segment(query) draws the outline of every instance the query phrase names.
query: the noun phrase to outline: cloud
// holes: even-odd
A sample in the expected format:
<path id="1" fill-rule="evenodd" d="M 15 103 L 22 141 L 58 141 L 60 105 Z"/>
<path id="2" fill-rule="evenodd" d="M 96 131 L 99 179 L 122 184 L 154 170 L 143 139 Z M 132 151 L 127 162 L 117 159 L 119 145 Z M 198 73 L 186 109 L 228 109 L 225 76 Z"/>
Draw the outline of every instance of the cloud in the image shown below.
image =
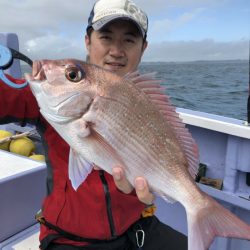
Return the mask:
<path id="1" fill-rule="evenodd" d="M 165 40 L 169 37 L 171 32 L 175 30 L 180 28 L 199 16 L 205 9 L 203 8 L 196 8 L 198 9 L 193 9 L 189 12 L 185 12 L 172 19 L 166 18 L 168 19 L 159 19 L 151 22 L 151 24 L 149 28 L 149 35 L 152 39 L 152 41 L 161 40 L 159 41 Z M 158 35 L 161 34 L 160 36 Z"/>
<path id="2" fill-rule="evenodd" d="M 139 0 L 135 0 L 138 4 L 138 5 L 143 7 L 150 17 L 151 16 L 162 16 L 176 8 L 197 8 L 214 7 L 220 5 L 224 3 L 229 0 L 219 0 L 221 1 L 215 0 L 166 0 L 157 0 L 151 1 Z"/>
<path id="3" fill-rule="evenodd" d="M 211 39 L 205 39 L 200 41 L 181 41 L 169 42 L 167 41 L 159 43 L 154 43 L 149 45 L 147 50 L 143 58 L 144 61 L 183 61 L 206 60 L 232 60 L 243 59 L 247 60 L 249 55 L 249 42 L 246 38 L 238 41 L 224 42 L 217 42 Z"/>
<path id="4" fill-rule="evenodd" d="M 23 50 L 23 52 L 31 58 L 36 59 L 43 58 L 50 59 L 73 58 L 84 60 L 86 55 L 86 50 L 84 44 L 84 40 L 79 38 L 75 40 L 70 38 L 61 37 L 52 34 L 52 35 L 43 36 L 28 40 L 24 45 Z"/>
<path id="5" fill-rule="evenodd" d="M 84 42 L 83 41 L 87 19 L 92 6 L 92 2 L 80 0 L 68 1 L 63 2 L 59 0 L 45 0 L 41 1 L 33 0 L 0 0 L 0 21 L 1 25 L 0 32 L 6 32 L 18 34 L 21 51 L 29 53 L 27 55 L 33 57 L 36 49 L 37 53 L 34 57 L 40 57 L 43 55 L 47 55 L 50 51 L 52 56 L 57 56 L 60 50 L 65 52 L 67 47 L 69 51 L 65 54 L 69 54 L 70 49 L 78 49 L 83 50 L 83 47 L 79 44 Z M 49 46 L 45 49 L 45 45 Z M 62 46 L 61 50 L 58 46 Z M 70 53 L 75 53 L 74 51 Z"/>

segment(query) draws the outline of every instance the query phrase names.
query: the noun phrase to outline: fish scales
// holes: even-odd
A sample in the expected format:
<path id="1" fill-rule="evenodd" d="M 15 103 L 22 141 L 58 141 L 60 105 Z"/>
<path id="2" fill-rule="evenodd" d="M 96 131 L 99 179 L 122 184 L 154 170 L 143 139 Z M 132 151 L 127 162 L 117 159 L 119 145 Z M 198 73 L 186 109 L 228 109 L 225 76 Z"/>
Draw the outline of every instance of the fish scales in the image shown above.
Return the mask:
<path id="1" fill-rule="evenodd" d="M 106 137 L 112 146 L 118 150 L 124 159 L 129 160 L 134 164 L 134 160 L 140 164 L 141 163 L 147 161 L 153 162 L 153 164 L 157 164 L 157 146 L 155 149 L 155 156 L 153 160 L 150 160 L 145 149 L 141 146 L 143 142 L 142 142 L 141 138 L 145 137 L 145 133 L 142 135 L 138 135 L 138 128 L 135 124 L 139 122 L 139 126 L 141 126 L 140 123 L 143 124 L 141 117 L 133 117 L 130 110 L 127 105 L 123 105 L 114 101 L 113 104 L 116 109 L 120 104 L 119 111 L 115 113 L 111 103 L 107 104 L 110 108 L 110 112 L 107 111 L 107 106 L 102 102 L 111 102 L 111 99 L 105 99 L 101 102 L 100 106 L 108 112 L 99 111 L 102 123 L 109 124 L 109 127 L 114 128 L 110 129 L 110 133 L 106 130 Z M 99 131 L 99 128 L 97 124 L 95 128 L 98 133 L 103 134 L 105 133 L 100 129 L 106 126 L 102 124 Z M 144 151 L 140 154 L 138 153 L 138 149 Z M 116 130 L 115 128 L 120 128 Z"/>
<path id="2" fill-rule="evenodd" d="M 106 94 L 104 99 L 101 101 L 100 105 L 102 108 L 101 113 L 107 116 L 111 117 L 115 114 L 121 115 L 108 122 L 111 128 L 116 128 L 120 130 L 121 136 L 127 143 L 125 148 L 134 145 L 133 141 L 137 142 L 135 146 L 128 155 L 127 151 L 124 157 L 131 158 L 131 154 L 135 153 L 139 154 L 143 157 L 144 155 L 144 160 L 141 164 L 146 164 L 153 161 L 148 161 L 151 155 L 154 156 L 154 166 L 159 169 L 158 163 L 160 155 L 164 156 L 162 162 L 167 163 L 166 158 L 170 161 L 176 159 L 172 153 L 167 154 L 166 150 L 168 147 L 163 147 L 164 144 L 169 143 L 169 147 L 172 145 L 172 141 L 167 136 L 166 122 L 158 123 L 161 117 L 158 111 L 152 105 L 148 105 L 148 100 L 146 95 L 141 92 L 140 97 L 138 102 L 138 94 L 134 86 L 130 85 L 126 82 L 119 83 L 115 83 L 110 94 Z M 154 130 L 147 126 L 148 117 L 156 121 Z M 110 102 L 115 98 L 116 92 L 119 100 L 113 101 L 113 106 Z M 129 128 L 132 134 L 127 134 L 125 128 Z M 123 126 L 116 126 L 117 121 L 121 122 Z M 112 131 L 113 137 L 118 138 L 114 131 Z M 125 113 L 127 114 L 125 120 L 124 117 Z M 113 120 L 114 124 L 110 124 Z M 113 148 L 117 148 L 116 144 Z M 178 147 L 178 152 L 181 150 Z M 125 107 L 125 110 L 121 109 Z M 157 141 L 157 145 L 154 141 Z M 120 103 L 122 107 L 119 106 Z"/>

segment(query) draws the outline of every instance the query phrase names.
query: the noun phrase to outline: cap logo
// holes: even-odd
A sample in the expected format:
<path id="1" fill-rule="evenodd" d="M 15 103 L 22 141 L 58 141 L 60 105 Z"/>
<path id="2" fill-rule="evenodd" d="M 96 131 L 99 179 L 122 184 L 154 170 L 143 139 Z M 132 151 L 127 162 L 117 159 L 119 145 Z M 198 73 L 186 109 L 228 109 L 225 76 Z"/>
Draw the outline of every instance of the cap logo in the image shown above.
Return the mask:
<path id="1" fill-rule="evenodd" d="M 135 20 L 138 20 L 144 29 L 145 30 L 147 30 L 147 18 L 145 14 L 146 13 L 144 13 L 133 3 L 127 0 L 125 4 L 124 8 L 127 12 L 131 14 L 132 18 L 133 16 Z"/>

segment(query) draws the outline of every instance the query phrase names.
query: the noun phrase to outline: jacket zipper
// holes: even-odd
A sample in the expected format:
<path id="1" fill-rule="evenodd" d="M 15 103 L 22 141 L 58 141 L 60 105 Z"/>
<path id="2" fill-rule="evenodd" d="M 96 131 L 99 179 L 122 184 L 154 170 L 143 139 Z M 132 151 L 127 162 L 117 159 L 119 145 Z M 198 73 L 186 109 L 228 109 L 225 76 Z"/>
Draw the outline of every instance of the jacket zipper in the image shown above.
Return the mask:
<path id="1" fill-rule="evenodd" d="M 109 189 L 107 181 L 104 175 L 104 171 L 102 170 L 100 170 L 99 173 L 103 186 L 105 195 L 106 204 L 108 219 L 110 228 L 111 236 L 112 238 L 116 238 L 117 236 L 114 224 L 114 221 L 112 213 L 111 202 L 111 198 Z"/>

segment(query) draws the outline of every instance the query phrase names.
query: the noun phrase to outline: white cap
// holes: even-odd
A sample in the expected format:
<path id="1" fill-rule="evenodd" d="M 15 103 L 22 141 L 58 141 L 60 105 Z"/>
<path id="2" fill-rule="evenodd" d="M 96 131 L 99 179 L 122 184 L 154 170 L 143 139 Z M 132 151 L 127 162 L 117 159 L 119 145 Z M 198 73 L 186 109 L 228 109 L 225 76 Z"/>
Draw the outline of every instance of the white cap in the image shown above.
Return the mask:
<path id="1" fill-rule="evenodd" d="M 147 16 L 144 11 L 141 10 L 135 3 L 130 0 L 99 0 L 94 5 L 89 17 L 88 22 L 87 31 L 91 26 L 94 30 L 98 30 L 111 21 L 122 18 L 130 20 L 134 22 L 137 26 L 141 32 L 144 39 L 147 32 L 148 26 L 148 20 Z"/>

